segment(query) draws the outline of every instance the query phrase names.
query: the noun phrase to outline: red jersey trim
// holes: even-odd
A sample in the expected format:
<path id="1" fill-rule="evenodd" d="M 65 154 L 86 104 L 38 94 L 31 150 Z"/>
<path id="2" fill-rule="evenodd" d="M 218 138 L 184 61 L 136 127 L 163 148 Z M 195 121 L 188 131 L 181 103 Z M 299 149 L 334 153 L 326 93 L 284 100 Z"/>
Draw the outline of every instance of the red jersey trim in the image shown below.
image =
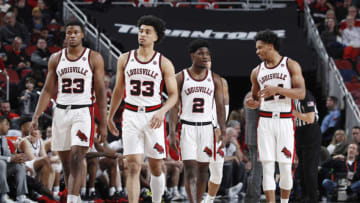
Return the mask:
<path id="1" fill-rule="evenodd" d="M 151 62 L 153 60 L 157 53 L 155 50 L 155 52 L 151 58 L 151 59 L 145 62 L 140 61 L 137 57 L 137 50 L 134 51 L 134 56 L 135 60 L 141 64 L 147 64 Z"/>
<path id="2" fill-rule="evenodd" d="M 273 69 L 280 65 L 280 64 L 283 60 L 284 57 L 282 56 L 281 60 L 278 62 L 278 64 L 272 67 L 268 67 L 266 63 L 266 61 L 264 61 L 264 64 L 265 68 L 269 69 Z"/>
<path id="3" fill-rule="evenodd" d="M 77 58 L 73 60 L 69 59 L 67 55 L 67 48 L 65 48 L 65 56 L 67 60 L 71 62 L 75 62 L 79 60 L 84 54 L 87 49 L 87 48 L 84 47 L 84 48 L 80 56 Z"/>
<path id="4" fill-rule="evenodd" d="M 201 82 L 205 80 L 208 76 L 208 72 L 210 71 L 206 70 L 206 74 L 204 78 L 199 80 L 196 79 L 192 77 L 191 72 L 190 74 L 189 68 L 185 70 L 187 71 L 190 78 L 195 81 Z"/>

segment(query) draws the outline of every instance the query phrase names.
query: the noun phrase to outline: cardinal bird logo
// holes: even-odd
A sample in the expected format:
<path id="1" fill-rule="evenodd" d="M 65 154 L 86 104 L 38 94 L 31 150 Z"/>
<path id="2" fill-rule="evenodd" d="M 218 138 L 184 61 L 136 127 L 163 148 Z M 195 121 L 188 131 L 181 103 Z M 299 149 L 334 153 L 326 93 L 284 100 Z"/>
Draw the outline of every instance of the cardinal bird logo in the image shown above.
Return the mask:
<path id="1" fill-rule="evenodd" d="M 210 148 L 206 147 L 205 146 L 204 151 L 210 158 L 212 155 L 212 150 Z"/>
<path id="2" fill-rule="evenodd" d="M 78 130 L 77 134 L 76 134 L 79 138 L 81 141 L 86 142 L 88 141 L 88 139 L 86 135 L 82 132 L 79 130 Z"/>
<path id="3" fill-rule="evenodd" d="M 222 149 L 218 149 L 217 153 L 222 157 L 224 157 L 224 151 Z"/>
<path id="4" fill-rule="evenodd" d="M 154 146 L 154 149 L 158 151 L 160 154 L 164 153 L 164 149 L 160 144 L 156 143 Z"/>
<path id="5" fill-rule="evenodd" d="M 285 153 L 284 154 L 287 158 L 291 158 L 292 155 L 290 151 L 285 147 L 284 147 L 281 152 Z"/>

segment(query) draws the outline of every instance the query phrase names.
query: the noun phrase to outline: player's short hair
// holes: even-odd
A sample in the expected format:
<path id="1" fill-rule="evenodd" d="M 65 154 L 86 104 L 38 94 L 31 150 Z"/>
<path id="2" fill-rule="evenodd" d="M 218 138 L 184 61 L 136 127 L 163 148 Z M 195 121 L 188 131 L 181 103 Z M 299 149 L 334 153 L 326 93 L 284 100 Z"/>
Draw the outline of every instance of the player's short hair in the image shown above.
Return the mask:
<path id="1" fill-rule="evenodd" d="M 360 131 L 360 126 L 353 126 L 352 129 L 359 129 Z"/>
<path id="2" fill-rule="evenodd" d="M 334 96 L 329 96 L 328 98 L 332 100 L 336 105 L 338 101 L 338 98 Z"/>
<path id="3" fill-rule="evenodd" d="M 265 42 L 263 43 L 271 44 L 273 45 L 275 50 L 278 51 L 280 50 L 280 41 L 278 36 L 272 31 L 268 29 L 266 30 L 264 30 L 257 33 L 255 37 L 255 41 L 260 41 L 258 40 Z"/>
<path id="4" fill-rule="evenodd" d="M 142 25 L 146 25 L 154 27 L 155 30 L 157 34 L 158 38 L 158 40 L 154 42 L 157 43 L 158 43 L 164 38 L 165 34 L 165 25 L 166 25 L 165 21 L 160 18 L 157 17 L 153 15 L 147 15 L 140 17 L 137 22 L 137 27 L 139 27 Z"/>
<path id="5" fill-rule="evenodd" d="M 208 41 L 200 39 L 195 39 L 197 40 L 193 40 L 190 44 L 189 47 L 189 51 L 190 53 L 194 53 L 200 48 L 205 47 L 209 49 L 210 49 L 210 46 Z"/>
<path id="6" fill-rule="evenodd" d="M 72 19 L 68 20 L 65 24 L 65 31 L 67 27 L 70 26 L 79 26 L 82 32 L 84 33 L 84 26 L 79 20 L 75 19 Z"/>
<path id="7" fill-rule="evenodd" d="M 26 123 L 29 122 L 33 121 L 31 120 L 33 119 L 29 116 L 24 116 L 20 118 L 18 122 L 19 122 L 19 127 L 20 127 Z"/>
<path id="8" fill-rule="evenodd" d="M 7 116 L 3 115 L 1 116 L 0 117 L 0 123 L 4 121 L 4 120 L 8 120 L 6 121 L 10 122 L 10 120 Z"/>

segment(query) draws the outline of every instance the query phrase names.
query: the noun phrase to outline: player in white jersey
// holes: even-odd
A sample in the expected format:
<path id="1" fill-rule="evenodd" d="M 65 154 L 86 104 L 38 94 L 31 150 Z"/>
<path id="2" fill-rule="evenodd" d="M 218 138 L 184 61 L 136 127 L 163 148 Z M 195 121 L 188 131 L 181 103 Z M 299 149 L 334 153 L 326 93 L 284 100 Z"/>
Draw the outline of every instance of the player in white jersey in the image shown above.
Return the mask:
<path id="1" fill-rule="evenodd" d="M 300 65 L 295 61 L 279 54 L 279 39 L 277 35 L 271 31 L 266 30 L 258 33 L 255 38 L 256 42 L 256 53 L 263 62 L 252 70 L 251 77 L 252 88 L 251 91 L 253 93 L 246 98 L 246 106 L 253 109 L 259 107 L 259 116 L 257 134 L 257 142 L 259 153 L 259 159 L 262 163 L 263 171 L 263 189 L 266 196 L 267 202 L 275 203 L 275 182 L 274 177 L 275 161 L 279 162 L 280 175 L 281 203 L 288 203 L 290 192 L 292 188 L 292 175 L 291 166 L 295 155 L 294 136 L 294 125 L 292 113 L 293 107 L 292 99 L 303 99 L 305 96 L 305 84 Z"/>
<path id="2" fill-rule="evenodd" d="M 56 91 L 56 84 L 58 84 L 56 106 L 53 117 L 52 130 L 53 128 L 52 142 L 51 146 L 53 151 L 58 151 L 63 167 L 67 189 L 67 203 L 73 203 L 81 199 L 79 195 L 83 170 L 83 164 L 78 164 L 84 161 L 85 155 L 92 143 L 94 131 L 93 90 L 95 90 L 96 99 L 99 109 L 101 117 L 100 126 L 100 134 L 102 141 L 105 141 L 107 136 L 106 119 L 106 101 L 104 85 L 104 62 L 102 56 L 98 53 L 82 46 L 82 42 L 84 35 L 83 25 L 78 20 L 72 20 L 66 23 L 65 28 L 66 39 L 68 42 L 68 47 L 56 53 L 52 54 L 49 61 L 47 78 L 34 114 L 32 122 L 32 126 L 35 130 L 38 126 L 38 119 L 43 111 L 46 109 L 51 98 Z"/>
<path id="3" fill-rule="evenodd" d="M 219 139 L 215 139 L 217 140 L 216 145 L 216 150 L 217 156 L 216 160 L 211 160 L 209 164 L 210 177 L 208 183 L 208 192 L 206 197 L 204 203 L 210 203 L 214 202 L 215 197 L 220 187 L 223 175 L 224 153 L 224 152 L 220 147 L 222 143 Z M 229 111 L 229 99 L 228 84 L 225 78 L 221 77 L 221 79 L 223 87 L 224 98 L 225 112 L 225 122 L 228 117 Z M 213 107 L 213 123 L 215 128 L 214 130 L 215 136 L 219 137 L 221 133 L 217 119 L 216 104 L 214 104 Z M 211 65 L 211 63 L 208 68 L 210 69 Z"/>
<path id="4" fill-rule="evenodd" d="M 215 74 L 206 68 L 208 63 L 211 59 L 208 41 L 203 40 L 194 40 L 190 46 L 190 53 L 192 60 L 192 66 L 178 73 L 176 78 L 180 95 L 179 105 L 175 105 L 171 111 L 170 120 L 170 145 L 175 151 L 180 144 L 180 155 L 184 165 L 185 186 L 188 198 L 191 203 L 196 202 L 200 202 L 203 195 L 206 189 L 206 185 L 208 177 L 208 171 L 209 163 L 212 159 L 216 159 L 216 149 L 212 118 L 212 106 L 215 100 L 217 109 L 218 123 L 220 124 L 221 134 L 219 138 L 222 139 L 225 134 L 225 113 L 222 82 L 219 75 Z M 177 138 L 175 132 L 178 116 L 180 119 L 180 124 L 178 132 L 181 136 Z M 178 115 L 180 107 L 180 115 Z"/>
<path id="5" fill-rule="evenodd" d="M 151 175 L 150 186 L 153 202 L 161 202 L 165 187 L 165 178 L 162 171 L 163 160 L 166 156 L 165 135 L 166 137 L 165 114 L 176 103 L 178 96 L 174 71 L 174 67 L 169 59 L 154 50 L 154 44 L 158 42 L 164 37 L 165 27 L 165 22 L 161 19 L 151 15 L 147 16 L 143 16 L 138 20 L 137 25 L 139 29 L 138 38 L 139 48 L 128 52 L 119 57 L 117 68 L 116 82 L 111 101 L 110 110 L 108 118 L 108 125 L 112 134 L 120 135 L 113 121 L 114 115 L 124 97 L 125 105 L 125 109 L 122 116 L 122 136 L 124 148 L 124 153 L 127 162 L 128 172 L 126 183 L 128 194 L 129 202 L 138 202 L 140 191 L 140 184 L 139 177 L 144 154 L 149 158 L 149 164 Z M 162 86 L 165 83 L 167 89 L 168 97 L 167 101 L 163 105 L 161 100 Z"/>

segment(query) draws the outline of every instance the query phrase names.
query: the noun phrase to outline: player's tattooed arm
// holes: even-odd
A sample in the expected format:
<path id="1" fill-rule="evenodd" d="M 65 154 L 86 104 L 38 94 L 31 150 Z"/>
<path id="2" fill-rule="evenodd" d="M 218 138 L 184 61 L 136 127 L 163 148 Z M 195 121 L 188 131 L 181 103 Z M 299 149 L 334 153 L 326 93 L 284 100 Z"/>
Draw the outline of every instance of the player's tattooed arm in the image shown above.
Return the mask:
<path id="1" fill-rule="evenodd" d="M 252 85 L 251 90 L 251 94 L 248 95 L 245 102 L 246 106 L 247 107 L 251 109 L 255 109 L 259 107 L 259 101 L 258 92 L 260 91 L 260 87 L 258 81 L 257 82 L 258 68 L 260 67 L 257 67 L 253 69 L 251 73 L 251 81 Z"/>
<path id="2" fill-rule="evenodd" d="M 94 71 L 94 88 L 96 97 L 96 101 L 98 105 L 101 117 L 99 129 L 100 131 L 101 141 L 104 142 L 107 140 L 107 128 L 106 124 L 107 108 L 106 95 L 105 91 L 104 78 L 105 73 L 104 68 L 104 62 L 103 58 L 100 53 L 93 51 L 92 51 L 90 56 L 90 60 L 94 68 L 93 73 Z"/>
<path id="3" fill-rule="evenodd" d="M 170 111 L 170 147 L 172 148 L 178 153 L 179 140 L 178 139 L 176 135 L 176 127 L 178 123 L 178 116 L 180 105 L 179 107 L 180 102 L 181 86 L 182 86 L 183 76 L 182 72 L 178 72 L 175 77 L 176 79 L 178 92 L 179 92 L 178 100 L 177 102 Z"/>
<path id="4" fill-rule="evenodd" d="M 224 97 L 222 81 L 220 76 L 214 73 L 213 72 L 213 76 L 215 87 L 215 91 L 214 95 L 216 104 L 217 117 L 221 132 L 220 140 L 221 140 L 225 137 L 226 133 L 225 120 L 225 112 Z"/>
<path id="5" fill-rule="evenodd" d="M 111 98 L 110 108 L 109 113 L 107 120 L 108 126 L 111 133 L 116 136 L 119 136 L 119 132 L 114 123 L 113 118 L 117 110 L 120 105 L 123 98 L 125 84 L 124 75 L 124 69 L 128 60 L 129 56 L 129 52 L 123 54 L 118 58 L 117 67 L 116 81 L 113 92 Z"/>
<path id="6" fill-rule="evenodd" d="M 48 63 L 48 72 L 45 83 L 40 95 L 36 109 L 34 113 L 31 125 L 32 130 L 33 129 L 37 129 L 38 125 L 38 120 L 43 111 L 46 109 L 50 101 L 52 96 L 56 93 L 56 68 L 59 62 L 61 55 L 61 51 L 60 51 L 51 55 Z"/>

